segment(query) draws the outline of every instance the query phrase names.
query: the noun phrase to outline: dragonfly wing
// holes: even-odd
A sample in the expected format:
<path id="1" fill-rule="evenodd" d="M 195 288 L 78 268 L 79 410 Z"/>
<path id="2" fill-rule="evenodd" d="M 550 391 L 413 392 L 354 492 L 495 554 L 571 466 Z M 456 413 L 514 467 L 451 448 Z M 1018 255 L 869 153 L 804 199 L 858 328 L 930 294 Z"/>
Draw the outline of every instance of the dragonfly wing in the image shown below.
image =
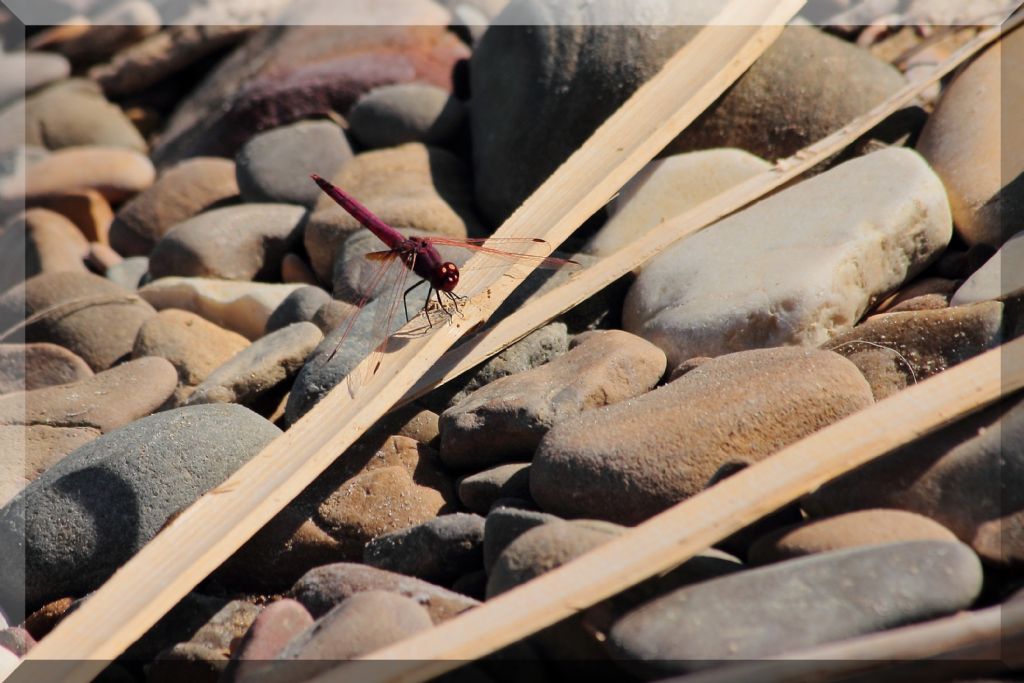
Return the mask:
<path id="1" fill-rule="evenodd" d="M 404 324 L 404 316 L 396 319 L 395 311 L 399 308 L 411 270 L 411 264 L 406 264 L 393 252 L 376 252 L 383 254 L 392 254 L 391 258 L 381 258 L 387 268 L 382 280 L 374 288 L 378 295 L 371 305 L 373 314 L 367 337 L 373 345 L 367 355 L 368 361 L 349 374 L 347 381 L 350 392 L 353 396 L 358 389 L 367 383 L 379 367 L 385 351 L 388 337 Z"/>
<path id="2" fill-rule="evenodd" d="M 520 262 L 530 263 L 539 268 L 557 269 L 565 267 L 574 268 L 579 266 L 578 262 L 562 258 L 546 256 L 528 252 L 548 251 L 547 242 L 538 238 L 479 238 L 457 239 L 431 236 L 424 239 L 435 247 L 460 249 L 472 254 L 484 254 L 494 260 L 491 265 L 485 264 L 479 267 L 495 267 L 503 264 Z"/>

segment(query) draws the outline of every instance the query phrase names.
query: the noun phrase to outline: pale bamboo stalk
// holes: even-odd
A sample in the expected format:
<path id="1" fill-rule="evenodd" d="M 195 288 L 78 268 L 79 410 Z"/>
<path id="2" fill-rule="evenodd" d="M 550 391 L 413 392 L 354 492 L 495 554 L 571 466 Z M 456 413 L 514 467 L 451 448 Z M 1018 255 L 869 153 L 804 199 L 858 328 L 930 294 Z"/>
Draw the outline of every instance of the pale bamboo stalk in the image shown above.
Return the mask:
<path id="1" fill-rule="evenodd" d="M 482 322 L 531 268 L 517 264 L 464 307 L 463 315 L 430 333 L 393 340 L 376 376 L 352 398 L 342 382 L 294 425 L 226 481 L 183 512 L 30 652 L 27 659 L 50 661 L 43 672 L 49 680 L 71 683 L 88 681 L 135 640 L 305 488 L 409 389 L 463 333 Z M 802 0 L 732 0 L 719 15 L 720 23 L 748 25 L 705 27 L 591 136 L 503 225 L 496 237 L 538 237 L 557 245 L 581 224 L 723 92 L 773 42 L 786 22 L 804 5 Z M 14 681 L 39 681 L 24 667 L 14 675 Z M 484 283 L 472 272 L 465 278 L 468 289 Z"/>
<path id="2" fill-rule="evenodd" d="M 1018 15 L 1004 26 L 986 29 L 943 61 L 926 77 L 909 84 L 863 115 L 821 140 L 776 163 L 771 169 L 754 176 L 683 213 L 667 220 L 649 232 L 574 276 L 567 282 L 542 295 L 535 297 L 500 321 L 445 354 L 401 400 L 402 404 L 413 400 L 469 370 L 521 339 L 537 328 L 577 305 L 626 274 L 638 268 L 668 247 L 779 188 L 845 148 L 899 109 L 908 105 L 925 89 L 945 76 L 1007 32 L 1019 27 L 1024 20 L 1024 15 Z"/>
<path id="3" fill-rule="evenodd" d="M 720 540 L 854 468 L 995 401 L 1024 386 L 1024 337 L 947 370 L 819 431 L 638 525 L 626 534 L 438 626 L 311 679 L 315 683 L 358 681 L 362 683 L 419 683 L 511 644 L 644 580 L 675 567 Z"/>

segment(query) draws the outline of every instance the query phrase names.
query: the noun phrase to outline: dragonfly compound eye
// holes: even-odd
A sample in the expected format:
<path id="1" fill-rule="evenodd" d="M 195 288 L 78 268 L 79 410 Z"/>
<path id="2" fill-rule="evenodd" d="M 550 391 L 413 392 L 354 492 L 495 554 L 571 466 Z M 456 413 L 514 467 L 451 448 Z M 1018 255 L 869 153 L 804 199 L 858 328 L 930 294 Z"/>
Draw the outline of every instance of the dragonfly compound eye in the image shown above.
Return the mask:
<path id="1" fill-rule="evenodd" d="M 452 291 L 458 283 L 459 279 L 459 271 L 456 265 L 450 262 L 446 262 L 441 265 L 439 270 L 440 278 L 440 288 L 444 291 Z"/>

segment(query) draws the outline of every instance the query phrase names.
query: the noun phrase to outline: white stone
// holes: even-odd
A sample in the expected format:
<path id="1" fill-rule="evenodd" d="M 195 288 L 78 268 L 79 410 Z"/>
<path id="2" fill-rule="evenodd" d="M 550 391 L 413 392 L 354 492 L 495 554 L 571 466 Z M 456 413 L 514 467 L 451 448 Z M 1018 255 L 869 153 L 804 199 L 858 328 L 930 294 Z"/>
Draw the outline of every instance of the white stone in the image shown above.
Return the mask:
<path id="1" fill-rule="evenodd" d="M 950 241 L 952 229 L 948 202 L 940 180 L 916 152 L 894 147 L 857 158 L 781 192 L 711 226 L 667 250 L 645 267 L 627 296 L 623 312 L 624 328 L 655 343 L 669 355 L 669 367 L 696 356 L 714 356 L 742 350 L 787 345 L 819 345 L 835 333 L 852 328 L 875 298 L 894 290 L 923 269 Z"/>
<path id="2" fill-rule="evenodd" d="M 1002 300 L 1024 291 L 1024 232 L 1020 232 L 1009 240 L 980 268 L 967 279 L 954 294 L 950 302 L 951 306 L 955 306 L 993 300 Z"/>
<path id="3" fill-rule="evenodd" d="M 293 291 L 306 285 L 300 284 L 278 284 L 182 277 L 164 277 L 147 284 L 137 292 L 140 296 L 158 310 L 177 308 L 195 313 L 215 324 L 238 333 L 251 340 L 257 339 L 264 334 L 266 322 L 272 312 Z"/>
<path id="4" fill-rule="evenodd" d="M 771 167 L 769 163 L 742 150 L 724 148 L 680 154 L 653 161 L 625 185 L 613 203 L 610 218 L 584 249 L 586 253 L 604 256 L 611 253 L 655 228 L 661 223 L 694 207 L 720 193 Z"/>

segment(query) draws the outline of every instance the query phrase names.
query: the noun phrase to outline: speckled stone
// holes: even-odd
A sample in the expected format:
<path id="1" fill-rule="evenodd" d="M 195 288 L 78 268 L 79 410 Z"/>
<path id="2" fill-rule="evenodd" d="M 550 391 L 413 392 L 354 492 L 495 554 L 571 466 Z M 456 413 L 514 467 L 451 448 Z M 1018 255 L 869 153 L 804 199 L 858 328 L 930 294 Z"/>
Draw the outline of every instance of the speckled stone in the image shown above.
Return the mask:
<path id="1" fill-rule="evenodd" d="M 170 516 L 225 479 L 281 432 L 269 422 L 241 406 L 229 404 L 191 407 L 162 412 L 136 421 L 84 445 L 45 472 L 0 511 L 0 545 L 21 551 L 0 556 L 0 569 L 6 577 L 24 577 L 13 585 L 24 585 L 24 602 L 31 609 L 57 597 L 85 594 L 104 581 L 158 531 Z M 20 598 L 2 590 L 3 606 L 13 614 L 25 608 Z M 24 570 L 17 566 L 18 555 L 28 561 Z M 69 536 L 77 542 L 68 544 Z"/>
<path id="2" fill-rule="evenodd" d="M 377 537 L 369 541 L 364 549 L 363 558 L 364 563 L 382 569 L 423 579 L 441 585 L 449 585 L 460 576 L 483 567 L 483 556 L 484 518 L 476 514 L 456 513 L 442 516 L 414 526 Z"/>

